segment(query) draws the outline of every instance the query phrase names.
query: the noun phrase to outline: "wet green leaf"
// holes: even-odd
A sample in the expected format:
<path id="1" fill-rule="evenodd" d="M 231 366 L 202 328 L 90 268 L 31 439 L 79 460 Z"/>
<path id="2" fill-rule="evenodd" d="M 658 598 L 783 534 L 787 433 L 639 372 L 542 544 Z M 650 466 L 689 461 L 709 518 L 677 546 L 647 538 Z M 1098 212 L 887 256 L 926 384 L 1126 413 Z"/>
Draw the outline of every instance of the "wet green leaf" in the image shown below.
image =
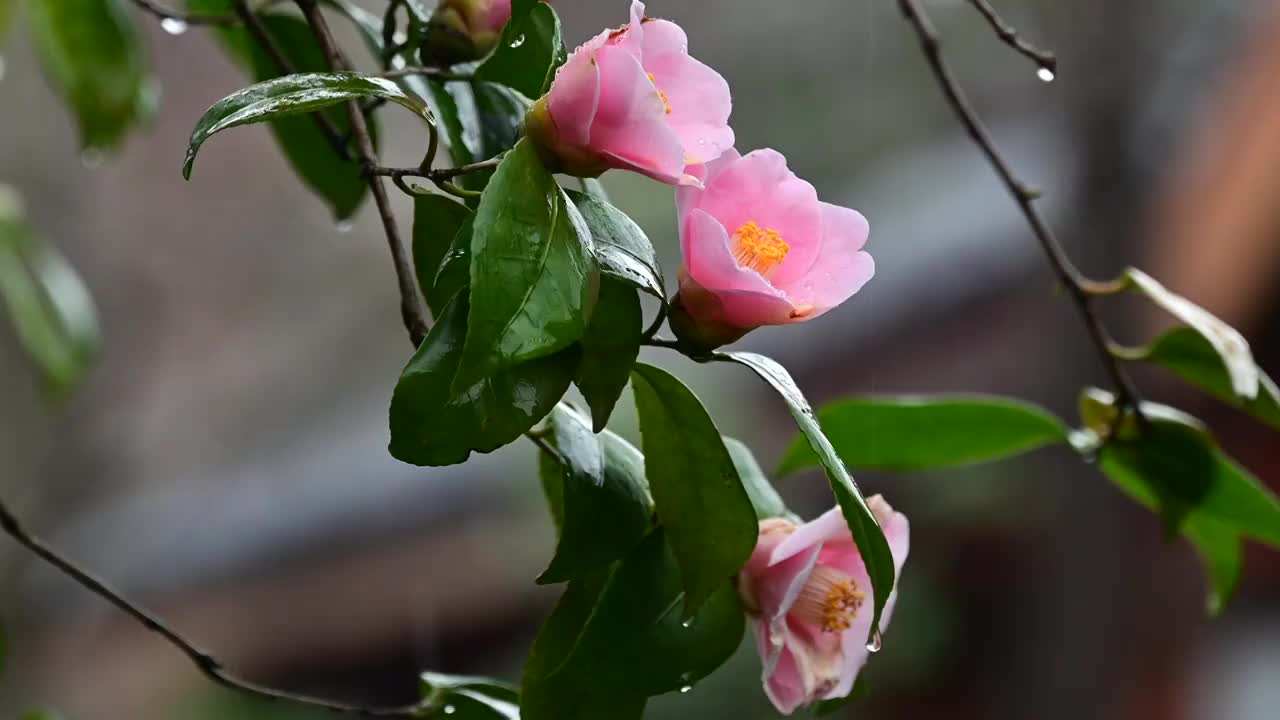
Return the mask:
<path id="1" fill-rule="evenodd" d="M 576 382 L 591 410 L 593 429 L 597 432 L 604 430 L 617 402 L 624 391 L 639 353 L 643 331 L 643 315 L 638 292 L 628 285 L 607 277 L 602 280 L 598 299 L 589 324 L 580 342 L 582 360 Z"/>
<path id="2" fill-rule="evenodd" d="M 750 448 L 738 440 L 724 436 L 723 441 L 732 459 L 758 517 L 761 521 L 769 518 L 789 516 L 789 513 L 783 501 L 757 461 Z"/>
<path id="3" fill-rule="evenodd" d="M 849 466 L 863 469 L 914 470 L 954 466 L 997 460 L 1065 441 L 1066 429 L 1060 421 L 1033 405 L 1005 398 L 981 396 L 886 396 L 850 398 L 830 403 L 819 411 L 818 418 L 833 447 Z M 797 438 L 785 455 L 778 472 L 782 476 L 817 464 L 817 456 L 805 438 Z"/>
<path id="4" fill-rule="evenodd" d="M 431 290 L 426 299 L 429 306 L 434 314 L 440 314 L 445 306 L 464 288 L 468 287 L 470 282 L 471 244 L 475 217 L 473 212 L 464 221 L 459 228 L 442 260 Z"/>
<path id="5" fill-rule="evenodd" d="M 829 482 L 867 569 L 873 588 L 875 603 L 871 634 L 877 633 L 884 605 L 895 583 L 895 566 L 884 534 L 857 485 L 829 440 L 820 427 L 807 400 L 786 369 L 772 359 L 752 353 L 735 352 L 715 355 L 717 358 L 741 364 L 749 368 L 778 392 L 787 405 L 798 427 L 826 472 Z"/>
<path id="6" fill-rule="evenodd" d="M 124 0 L 40 0 L 27 4 L 34 43 L 45 72 L 55 89 L 71 107 L 78 121 L 82 147 L 87 150 L 109 150 L 119 145 L 130 129 L 149 118 L 155 109 L 156 91 L 146 65 L 145 52 Z"/>
<path id="7" fill-rule="evenodd" d="M 462 463 L 474 452 L 489 453 L 517 439 L 552 410 L 569 386 L 576 371 L 578 355 L 576 348 L 551 356 L 523 363 L 480 379 L 455 393 L 449 389 L 462 355 L 469 303 L 462 293 L 449 304 L 403 372 L 395 390 L 390 408 L 391 454 L 398 459 L 415 465 L 438 466 Z"/>
<path id="8" fill-rule="evenodd" d="M 684 600 L 686 617 L 694 611 L 746 563 L 755 545 L 758 528 L 754 509 L 718 430 L 698 398 L 678 380 L 659 368 L 638 363 L 632 377 L 645 458 L 646 474 L 659 518 L 677 559 L 687 594 Z"/>
<path id="9" fill-rule="evenodd" d="M 524 140 L 506 156 L 483 195 L 475 217 L 471 250 L 471 302 L 470 327 L 454 387 L 469 386 L 481 377 L 510 366 L 556 353 L 576 343 L 585 331 L 598 289 L 599 276 L 591 251 L 591 238 L 576 210 L 542 164 L 532 144 Z"/>
<path id="10" fill-rule="evenodd" d="M 1258 391 L 1253 400 L 1244 399 L 1233 390 L 1230 372 L 1216 349 L 1202 334 L 1191 328 L 1177 328 L 1163 335 L 1145 351 L 1143 359 L 1168 369 L 1186 381 L 1197 386 L 1220 399 L 1241 409 L 1274 428 L 1280 429 L 1280 390 L 1270 376 L 1258 369 Z"/>
<path id="11" fill-rule="evenodd" d="M 429 672 L 422 675 L 422 699 L 432 702 L 432 707 L 439 708 L 453 720 L 520 720 L 518 689 L 501 682 L 485 678 L 447 675 Z"/>
<path id="12" fill-rule="evenodd" d="M 419 286 L 427 300 L 433 314 L 439 314 L 452 296 L 441 301 L 432 295 L 443 263 L 462 227 L 474 214 L 465 206 L 443 195 L 433 194 L 414 197 L 414 217 L 412 241 L 413 262 Z"/>
<path id="13" fill-rule="evenodd" d="M 654 247 L 646 235 L 630 217 L 598 197 L 584 192 L 566 191 L 577 207 L 592 235 L 594 251 L 603 273 L 627 282 L 665 302 L 666 294 L 662 272 Z"/>
<path id="14" fill-rule="evenodd" d="M 557 70 L 566 60 L 567 53 L 562 40 L 560 19 L 549 4 L 519 0 L 513 6 L 512 15 L 493 53 L 480 64 L 475 73 L 476 80 L 495 82 L 511 87 L 531 99 L 540 98 L 549 88 Z"/>

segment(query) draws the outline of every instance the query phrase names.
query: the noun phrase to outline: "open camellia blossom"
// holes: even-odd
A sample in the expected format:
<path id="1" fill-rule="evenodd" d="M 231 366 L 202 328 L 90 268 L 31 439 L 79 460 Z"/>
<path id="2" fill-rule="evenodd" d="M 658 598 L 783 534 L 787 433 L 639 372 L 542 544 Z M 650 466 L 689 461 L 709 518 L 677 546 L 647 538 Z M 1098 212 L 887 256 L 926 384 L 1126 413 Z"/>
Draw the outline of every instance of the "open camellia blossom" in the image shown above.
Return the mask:
<path id="1" fill-rule="evenodd" d="M 748 612 L 762 664 L 765 692 L 778 711 L 788 715 L 800 707 L 823 700 L 848 696 L 868 656 L 867 642 L 873 614 L 873 593 L 867 571 L 839 507 L 800 527 L 783 518 L 762 520 L 757 546 L 739 577 L 739 589 Z M 905 516 L 894 511 L 879 494 L 867 500 L 889 543 L 897 574 L 901 573 L 909 549 L 909 525 Z M 896 586 L 884 605 L 880 628 L 888 625 L 896 599 Z"/>
<path id="2" fill-rule="evenodd" d="M 559 71 L 547 95 L 533 106 L 526 122 L 528 135 L 540 144 L 558 171 L 591 178 L 611 168 L 632 170 L 669 184 L 697 184 L 697 178 L 685 172 L 685 167 L 711 161 L 733 146 L 735 136 L 727 123 L 732 109 L 728 84 L 717 72 L 689 56 L 686 32 L 673 22 L 645 17 L 644 3 L 633 0 L 630 23 L 616 30 L 607 30 L 576 49 Z"/>
<path id="3" fill-rule="evenodd" d="M 819 316 L 848 299 L 874 276 L 874 261 L 863 248 L 870 232 L 867 220 L 859 212 L 819 201 L 814 187 L 790 171 L 782 154 L 772 150 L 757 150 L 742 157 L 732 148 L 705 166 L 688 168 L 704 185 L 677 189 L 678 222 L 684 263 L 680 273 L 680 290 L 671 323 L 683 340 L 709 349 L 734 341 L 755 327 L 804 321 Z"/>

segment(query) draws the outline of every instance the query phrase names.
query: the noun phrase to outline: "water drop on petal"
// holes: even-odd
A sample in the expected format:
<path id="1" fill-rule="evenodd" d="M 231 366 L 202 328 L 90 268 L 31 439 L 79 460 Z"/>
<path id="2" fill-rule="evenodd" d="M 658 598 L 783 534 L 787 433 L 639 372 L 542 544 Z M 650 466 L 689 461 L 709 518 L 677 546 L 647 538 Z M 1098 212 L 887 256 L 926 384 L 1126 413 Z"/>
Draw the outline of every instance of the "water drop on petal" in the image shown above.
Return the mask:
<path id="1" fill-rule="evenodd" d="M 1052 69 L 1045 67 L 1041 67 L 1037 72 L 1037 77 L 1042 81 L 1048 83 L 1054 81 L 1056 76 Z"/>
<path id="2" fill-rule="evenodd" d="M 879 652 L 882 646 L 882 637 L 880 632 L 878 629 L 870 639 L 866 646 L 867 651 L 871 653 Z"/>
<path id="3" fill-rule="evenodd" d="M 175 36 L 181 35 L 187 31 L 189 26 L 187 22 L 179 18 L 173 17 L 169 17 L 161 20 L 161 26 L 164 31 L 169 34 Z"/>
<path id="4" fill-rule="evenodd" d="M 525 35 L 521 34 L 512 41 L 509 46 L 514 49 L 514 48 L 518 48 L 524 44 L 525 40 Z"/>

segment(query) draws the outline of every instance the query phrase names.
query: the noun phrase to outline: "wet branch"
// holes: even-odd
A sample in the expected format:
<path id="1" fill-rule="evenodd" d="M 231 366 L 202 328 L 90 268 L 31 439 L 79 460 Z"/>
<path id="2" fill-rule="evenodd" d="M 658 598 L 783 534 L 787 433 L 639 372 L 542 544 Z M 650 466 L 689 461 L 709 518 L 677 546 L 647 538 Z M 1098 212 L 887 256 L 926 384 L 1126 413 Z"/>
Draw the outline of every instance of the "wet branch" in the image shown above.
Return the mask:
<path id="1" fill-rule="evenodd" d="M 1052 52 L 1038 48 L 1022 38 L 1014 27 L 1004 20 L 987 0 L 968 0 L 985 19 L 1002 42 L 1033 61 L 1042 69 L 1050 73 L 1049 80 L 1057 71 L 1057 58 Z"/>

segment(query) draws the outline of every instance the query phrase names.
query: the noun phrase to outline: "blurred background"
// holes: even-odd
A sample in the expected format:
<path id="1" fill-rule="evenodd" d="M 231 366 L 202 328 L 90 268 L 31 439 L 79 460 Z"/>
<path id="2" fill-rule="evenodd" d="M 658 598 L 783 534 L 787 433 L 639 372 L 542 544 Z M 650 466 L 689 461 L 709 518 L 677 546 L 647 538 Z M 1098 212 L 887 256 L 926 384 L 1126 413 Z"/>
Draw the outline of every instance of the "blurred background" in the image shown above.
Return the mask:
<path id="1" fill-rule="evenodd" d="M 20 24 L 5 48 L 0 93 L 0 179 L 25 195 L 31 222 L 79 268 L 99 305 L 104 349 L 86 381 L 66 403 L 49 405 L 7 326 L 0 328 L 0 491 L 29 524 L 249 677 L 274 685 L 369 702 L 413 701 L 420 669 L 518 678 L 524 654 L 559 590 L 533 585 L 555 541 L 536 478 L 533 447 L 519 443 L 456 468 L 418 470 L 388 456 L 386 406 L 408 353 L 384 239 L 371 207 L 344 228 L 296 181 L 263 127 L 240 129 L 212 140 L 191 183 L 178 175 L 187 137 L 202 110 L 246 81 L 201 30 L 171 36 L 140 15 L 163 92 L 159 116 L 115 158 L 80 158 L 75 128 L 41 77 Z M 1016 209 L 950 114 L 892 0 L 651 0 L 648 12 L 681 22 L 695 55 L 723 72 L 734 90 L 739 148 L 777 147 L 826 200 L 859 208 L 870 218 L 878 277 L 849 304 L 805 326 L 755 332 L 740 344 L 784 361 L 816 404 L 848 393 L 996 392 L 1030 398 L 1073 422 L 1077 389 L 1106 379 L 1078 321 Z M 1222 619 L 1207 619 L 1199 564 L 1186 544 L 1165 544 L 1159 520 L 1120 495 L 1067 449 L 1051 449 L 1017 461 L 957 471 L 859 478 L 912 518 L 912 548 L 893 625 L 866 672 L 873 691 L 840 718 L 1273 720 L 1280 704 L 1280 555 L 1250 546 L 1242 589 Z M 1243 329 L 1265 370 L 1280 371 L 1280 294 L 1272 284 L 1280 259 L 1280 4 L 1263 0 L 1047 0 L 995 3 L 1026 37 L 1059 53 L 1059 78 L 1046 84 L 960 0 L 929 2 L 958 75 L 1020 174 L 1046 193 L 1042 205 L 1073 256 L 1094 277 L 1112 277 L 1133 263 Z M 316 715 L 246 702 L 209 684 L 173 649 L 0 537 L 0 611 L 11 634 L 11 666 L 0 685 L 0 719 L 43 703 L 76 720 L 207 719 L 305 720 Z M 646 351 L 696 387 L 724 432 L 747 440 L 769 466 L 795 433 L 782 404 L 749 373 L 708 369 Z M 727 668 L 687 693 L 654 699 L 649 718 L 772 718 L 748 641 Z M 1205 418 L 1232 455 L 1277 489 L 1280 455 L 1272 432 L 1154 372 L 1140 378 L 1149 395 Z M 678 266 L 670 188 L 616 172 L 604 184 L 665 252 L 669 274 Z M 573 45 L 626 18 L 625 0 L 555 0 Z M 1122 340 L 1143 343 L 1167 322 L 1139 304 L 1115 299 L 1104 310 Z M 386 164 L 405 165 L 421 151 L 421 131 L 407 113 L 384 112 Z M 779 483 L 792 507 L 808 517 L 831 505 L 825 482 L 815 473 Z M 634 439 L 634 413 L 622 407 L 614 425 Z"/>

